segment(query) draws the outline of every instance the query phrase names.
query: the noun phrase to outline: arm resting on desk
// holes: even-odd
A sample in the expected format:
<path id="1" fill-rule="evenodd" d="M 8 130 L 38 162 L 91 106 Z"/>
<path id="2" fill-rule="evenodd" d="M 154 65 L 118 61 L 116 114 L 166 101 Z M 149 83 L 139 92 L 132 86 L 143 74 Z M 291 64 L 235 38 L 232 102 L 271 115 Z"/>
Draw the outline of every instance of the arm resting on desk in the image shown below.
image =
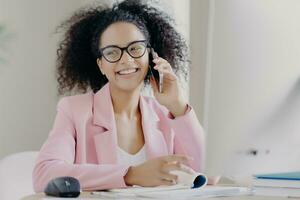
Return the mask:
<path id="1" fill-rule="evenodd" d="M 173 130 L 175 134 L 174 143 L 174 153 L 177 154 L 186 155 L 194 159 L 190 162 L 190 167 L 194 170 L 198 172 L 203 172 L 204 168 L 205 142 L 204 132 L 193 109 L 189 105 L 185 114 L 181 116 L 172 119 L 169 114 L 168 122 Z"/>
<path id="2" fill-rule="evenodd" d="M 59 103 L 57 109 L 57 113 L 52 131 L 51 131 L 47 140 L 41 149 L 33 171 L 33 180 L 34 190 L 37 192 L 42 192 L 51 179 L 62 176 L 71 176 L 79 180 L 83 190 L 95 190 L 127 187 L 124 181 L 124 177 L 129 167 L 128 166 L 113 164 L 98 164 L 86 163 L 76 164 L 75 162 L 76 140 L 74 124 L 71 116 L 68 102 L 63 98 Z"/>

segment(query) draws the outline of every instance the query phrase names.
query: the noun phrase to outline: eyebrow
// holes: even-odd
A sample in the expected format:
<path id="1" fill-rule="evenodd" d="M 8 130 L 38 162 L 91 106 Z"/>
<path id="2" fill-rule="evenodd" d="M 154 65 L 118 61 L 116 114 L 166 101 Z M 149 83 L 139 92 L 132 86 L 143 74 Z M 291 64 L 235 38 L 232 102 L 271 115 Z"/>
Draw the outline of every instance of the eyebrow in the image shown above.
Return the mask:
<path id="1" fill-rule="evenodd" d="M 146 39 L 143 39 L 139 40 L 135 40 L 128 43 L 127 44 L 127 45 L 122 47 L 118 45 L 110 45 L 104 46 L 103 48 L 99 48 L 102 49 L 110 47 L 116 47 L 123 48 L 127 47 L 133 43 L 138 42 L 147 42 L 147 40 Z"/>

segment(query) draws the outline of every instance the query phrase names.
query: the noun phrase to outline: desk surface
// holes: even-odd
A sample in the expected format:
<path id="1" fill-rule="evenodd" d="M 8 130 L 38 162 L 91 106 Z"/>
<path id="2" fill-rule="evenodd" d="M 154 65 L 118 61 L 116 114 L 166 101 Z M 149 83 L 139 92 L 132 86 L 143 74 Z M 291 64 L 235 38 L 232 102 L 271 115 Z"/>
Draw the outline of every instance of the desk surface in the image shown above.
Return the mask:
<path id="1" fill-rule="evenodd" d="M 214 200 L 300 200 L 300 197 L 293 198 L 281 197 L 261 196 L 233 196 L 229 197 L 221 197 L 209 198 L 207 199 Z M 221 179 L 217 185 L 218 186 L 234 186 L 247 187 L 251 187 L 252 176 L 250 177 L 243 177 L 239 182 L 237 181 L 233 182 L 233 181 L 226 178 L 221 178 Z M 89 192 L 82 192 L 79 197 L 79 198 L 76 199 L 83 199 L 81 200 L 88 199 L 103 199 L 107 200 L 107 197 L 101 197 L 89 194 L 91 193 Z M 45 194 L 44 193 L 40 193 L 38 194 L 34 194 L 23 198 L 20 200 L 35 200 L 42 199 L 46 197 Z M 51 197 L 47 197 L 47 198 L 51 199 Z M 199 197 L 199 199 L 204 199 L 200 197 Z M 135 198 L 138 199 L 143 199 L 141 198 Z M 198 198 L 194 198 L 192 199 L 196 199 Z M 149 198 L 146 199 L 149 200 Z M 67 198 L 62 198 L 65 199 Z"/>
<path id="2" fill-rule="evenodd" d="M 233 197 L 228 197 L 210 198 L 207 199 L 211 200 L 288 200 L 299 200 L 300 198 L 293 198 L 275 197 L 271 197 L 253 196 L 237 196 Z M 107 200 L 107 196 L 106 198 L 96 197 L 89 194 L 91 193 L 87 192 L 82 192 L 84 193 L 81 193 L 80 197 L 76 199 L 83 199 L 81 200 L 88 199 L 103 199 Z M 22 200 L 38 200 L 42 199 L 46 197 L 43 193 L 39 193 L 39 194 L 32 195 L 22 198 Z M 52 197 L 48 197 L 49 199 Z M 61 199 L 65 199 L 67 198 L 63 198 Z M 202 199 L 204 198 L 200 198 L 198 199 Z M 149 198 L 146 199 L 149 200 Z M 56 197 L 55 199 L 57 199 Z"/>
<path id="3" fill-rule="evenodd" d="M 300 200 L 300 198 L 295 198 L 279 197 L 251 196 L 233 196 L 231 197 L 223 197 L 207 198 L 210 200 Z M 238 183 L 230 181 L 226 179 L 221 179 L 219 183 L 216 185 L 221 186 L 235 186 L 250 187 L 252 178 L 251 180 L 248 176 L 243 182 Z M 82 192 L 78 199 L 83 199 L 81 200 L 88 199 L 103 199 L 107 200 L 107 197 L 101 197 L 89 194 L 91 193 L 89 192 Z M 39 193 L 22 198 L 21 200 L 38 200 L 42 199 L 46 197 L 50 199 L 51 199 L 51 197 L 47 197 L 44 193 Z M 200 197 L 199 199 L 205 199 Z M 136 198 L 139 199 L 143 199 L 141 198 Z M 61 199 L 65 199 L 67 198 L 63 198 Z M 145 199 L 149 200 L 149 198 Z M 56 198 L 54 199 L 59 199 L 57 198 Z"/>

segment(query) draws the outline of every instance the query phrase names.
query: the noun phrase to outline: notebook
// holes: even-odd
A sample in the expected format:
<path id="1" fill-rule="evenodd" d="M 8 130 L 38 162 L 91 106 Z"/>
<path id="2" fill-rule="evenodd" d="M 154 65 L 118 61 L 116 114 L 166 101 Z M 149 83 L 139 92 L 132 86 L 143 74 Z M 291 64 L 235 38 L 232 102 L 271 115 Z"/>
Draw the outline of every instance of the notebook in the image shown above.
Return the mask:
<path id="1" fill-rule="evenodd" d="M 271 196 L 282 197 L 286 197 L 290 198 L 295 197 L 297 198 L 300 197 L 300 190 L 296 188 L 292 188 L 268 187 L 254 187 L 253 190 L 253 194 L 259 196 Z"/>
<path id="2" fill-rule="evenodd" d="M 253 181 L 253 186 L 256 187 L 274 187 L 291 188 L 296 188 L 300 189 L 300 181 L 294 180 L 290 180 L 272 179 L 261 179 L 255 178 Z"/>
<path id="3" fill-rule="evenodd" d="M 276 173 L 260 174 L 254 175 L 253 184 L 253 190 L 255 195 L 268 196 L 294 197 L 300 197 L 300 171 L 295 171 L 293 172 Z"/>
<path id="4" fill-rule="evenodd" d="M 300 181 L 300 171 L 297 171 L 293 172 L 277 173 L 264 174 L 260 174 L 254 175 L 255 178 L 262 179 L 270 179 L 287 180 L 293 180 Z"/>
<path id="5" fill-rule="evenodd" d="M 294 188 L 300 188 L 300 172 L 296 171 L 298 172 L 292 172 L 278 173 L 262 174 L 254 175 L 253 184 L 253 186 L 260 187 L 275 187 Z"/>

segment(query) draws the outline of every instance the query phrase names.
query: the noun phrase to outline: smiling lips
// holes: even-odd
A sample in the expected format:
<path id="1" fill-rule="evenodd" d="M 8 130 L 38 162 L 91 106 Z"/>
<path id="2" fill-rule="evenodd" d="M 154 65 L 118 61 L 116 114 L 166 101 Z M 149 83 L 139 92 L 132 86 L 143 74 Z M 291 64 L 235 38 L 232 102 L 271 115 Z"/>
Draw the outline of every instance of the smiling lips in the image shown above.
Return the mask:
<path id="1" fill-rule="evenodd" d="M 135 73 L 138 71 L 138 68 L 132 68 L 128 69 L 124 69 L 117 72 L 118 75 L 127 75 Z"/>

